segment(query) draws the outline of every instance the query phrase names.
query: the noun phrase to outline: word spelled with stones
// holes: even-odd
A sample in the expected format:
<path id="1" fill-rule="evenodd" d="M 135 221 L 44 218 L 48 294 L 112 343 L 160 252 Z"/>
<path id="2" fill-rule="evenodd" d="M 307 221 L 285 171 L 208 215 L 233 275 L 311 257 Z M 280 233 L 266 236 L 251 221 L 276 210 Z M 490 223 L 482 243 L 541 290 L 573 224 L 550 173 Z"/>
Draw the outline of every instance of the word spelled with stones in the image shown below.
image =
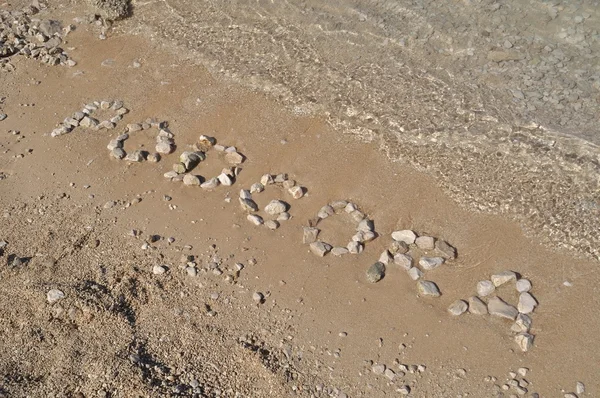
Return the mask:
<path id="1" fill-rule="evenodd" d="M 366 243 L 374 240 L 377 236 L 374 226 L 374 222 L 370 219 L 360 210 L 356 204 L 343 200 L 338 200 L 330 203 L 322 207 L 317 214 L 316 219 L 312 220 L 309 226 L 304 228 L 303 242 L 310 245 L 310 251 L 319 256 L 323 256 L 330 252 L 338 257 L 347 254 L 358 254 L 362 252 Z M 320 230 L 317 226 L 322 220 L 331 216 L 344 213 L 351 218 L 352 221 L 356 223 L 356 232 L 345 247 L 341 246 L 333 247 L 331 244 L 317 240 Z"/>
<path id="2" fill-rule="evenodd" d="M 537 301 L 530 291 L 532 287 L 532 283 L 528 279 L 520 278 L 518 274 L 512 271 L 503 271 L 498 273 L 491 275 L 490 280 L 484 280 L 477 283 L 476 290 L 478 296 L 473 296 L 466 300 L 458 300 L 450 305 L 448 309 L 449 313 L 455 316 L 468 312 L 475 315 L 490 315 L 513 321 L 511 331 L 515 333 L 514 340 L 522 351 L 528 351 L 533 345 L 534 336 L 531 332 L 532 320 L 530 315 L 538 305 Z M 500 287 L 513 283 L 519 295 L 517 306 L 508 303 L 497 295 Z M 490 296 L 486 303 L 483 298 Z"/>
<path id="3" fill-rule="evenodd" d="M 291 206 L 288 202 L 277 199 L 270 201 L 264 208 L 265 217 L 258 215 L 259 207 L 253 199 L 253 195 L 257 195 L 263 192 L 268 187 L 277 187 L 283 189 L 294 199 L 299 199 L 303 197 L 306 189 L 298 184 L 295 180 L 289 178 L 287 174 L 283 173 L 278 175 L 266 174 L 261 177 L 261 181 L 251 185 L 250 189 L 241 189 L 239 199 L 242 209 L 250 213 L 247 217 L 248 221 L 257 226 L 263 225 L 269 229 L 274 230 L 278 229 L 282 222 L 289 220 L 291 216 L 289 212 Z"/>
<path id="4" fill-rule="evenodd" d="M 436 284 L 430 281 L 421 281 L 427 272 L 434 270 L 444 264 L 446 261 L 453 260 L 457 257 L 457 252 L 455 248 L 447 242 L 428 235 L 419 235 L 411 230 L 398 230 L 391 233 L 392 242 L 387 250 L 381 253 L 379 261 L 385 264 L 394 265 L 405 271 L 412 280 L 417 281 L 417 289 L 421 296 L 438 297 L 442 294 Z M 456 303 L 457 309 L 462 307 L 461 303 Z M 415 262 L 415 258 L 420 259 Z"/>
<path id="5" fill-rule="evenodd" d="M 49 134 L 53 137 L 60 136 L 72 132 L 75 128 L 80 127 L 97 131 L 104 128 L 110 130 L 115 128 L 117 123 L 122 120 L 123 115 L 130 112 L 119 99 L 115 101 L 94 101 L 87 104 L 81 110 L 66 118 Z M 114 116 L 101 121 L 93 117 L 93 113 L 103 111 L 115 112 Z"/>
<path id="6" fill-rule="evenodd" d="M 125 132 L 110 141 L 107 147 L 112 157 L 118 159 L 124 159 L 130 162 L 141 162 L 145 161 L 158 162 L 161 158 L 161 154 L 167 154 L 172 152 L 175 144 L 173 139 L 174 135 L 168 129 L 167 122 L 159 122 L 152 119 L 148 119 L 142 123 L 134 123 L 128 124 Z M 156 144 L 155 148 L 156 152 L 150 152 L 143 150 L 136 150 L 129 153 L 125 151 L 124 146 L 125 141 L 129 139 L 130 135 L 137 132 L 150 129 L 151 128 L 158 128 L 158 133 L 156 139 Z"/>

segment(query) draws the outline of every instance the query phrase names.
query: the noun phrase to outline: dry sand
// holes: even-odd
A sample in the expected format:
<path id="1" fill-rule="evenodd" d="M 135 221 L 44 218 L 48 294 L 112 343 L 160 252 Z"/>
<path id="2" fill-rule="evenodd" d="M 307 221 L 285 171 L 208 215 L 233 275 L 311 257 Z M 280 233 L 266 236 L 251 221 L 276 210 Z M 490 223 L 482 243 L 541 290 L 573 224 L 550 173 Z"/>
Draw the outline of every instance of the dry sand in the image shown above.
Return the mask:
<path id="1" fill-rule="evenodd" d="M 407 384 L 413 397 L 508 397 L 517 392 L 500 389 L 521 366 L 529 369 L 527 390 L 543 397 L 561 397 L 582 380 L 590 397 L 600 395 L 600 366 L 597 263 L 574 257 L 572 253 L 550 249 L 525 236 L 517 223 L 497 216 L 473 213 L 456 204 L 431 177 L 401 163 L 391 163 L 376 147 L 337 133 L 320 119 L 295 115 L 259 93 L 251 93 L 208 73 L 205 68 L 142 38 L 123 34 L 97 40 L 97 27 L 80 23 L 63 46 L 78 63 L 74 68 L 50 67 L 23 57 L 13 57 L 14 72 L 2 73 L 2 110 L 10 116 L 0 123 L 0 193 L 0 240 L 8 241 L 0 269 L 0 392 L 6 397 L 287 396 L 377 397 L 401 395 L 396 389 Z M 455 300 L 475 295 L 476 282 L 508 268 L 531 280 L 539 306 L 533 314 L 534 347 L 524 354 L 514 343 L 509 321 L 476 315 L 450 316 L 445 309 Z M 370 285 L 364 273 L 390 243 L 392 230 L 409 229 L 443 239 L 458 248 L 459 258 L 426 275 L 442 289 L 440 299 L 418 298 L 415 283 L 401 270 L 390 266 L 383 281 Z M 315 257 L 302 242 L 302 229 L 324 204 L 337 199 L 353 200 L 374 220 L 379 237 L 359 255 Z M 248 158 L 235 184 L 209 192 L 167 181 L 162 175 L 200 134 L 215 136 L 219 143 L 235 146 Z M 309 190 L 303 199 L 290 201 L 292 218 L 275 231 L 250 225 L 237 202 L 238 193 L 268 173 L 287 173 Z M 132 164 L 110 158 L 105 145 L 127 125 L 150 117 L 168 121 L 179 148 L 157 163 Z M 131 109 L 115 130 L 92 132 L 81 129 L 54 139 L 48 135 L 55 125 L 90 101 L 119 98 Z M 343 245 L 353 233 L 353 225 L 336 218 L 323 220 L 323 238 L 330 242 Z M 368 362 L 385 364 L 399 373 L 399 364 L 427 366 L 425 370 L 391 380 L 373 373 Z M 218 276 L 209 271 L 189 277 L 180 265 L 181 254 L 197 256 L 199 269 L 216 260 L 225 272 Z M 155 131 L 133 133 L 125 149 L 153 147 Z M 224 165 L 211 156 L 196 169 L 203 176 L 216 175 Z M 85 13 L 76 8 L 42 13 L 67 21 Z M 67 297 L 52 305 L 45 300 L 49 289 L 60 289 Z M 261 208 L 282 193 L 271 189 L 256 200 Z M 502 287 L 498 294 L 516 305 L 517 293 L 512 287 Z M 152 233 L 163 237 L 146 251 L 140 247 Z M 13 254 L 30 260 L 14 268 L 7 258 Z M 170 269 L 163 275 L 153 275 L 152 266 L 166 263 Z M 265 294 L 265 302 L 257 306 L 252 298 L 254 291 Z M 236 262 L 245 264 L 238 276 L 233 270 Z M 131 229 L 141 230 L 141 238 L 128 235 Z M 108 201 L 118 201 L 115 207 L 104 208 Z M 138 196 L 140 203 L 124 206 Z"/>

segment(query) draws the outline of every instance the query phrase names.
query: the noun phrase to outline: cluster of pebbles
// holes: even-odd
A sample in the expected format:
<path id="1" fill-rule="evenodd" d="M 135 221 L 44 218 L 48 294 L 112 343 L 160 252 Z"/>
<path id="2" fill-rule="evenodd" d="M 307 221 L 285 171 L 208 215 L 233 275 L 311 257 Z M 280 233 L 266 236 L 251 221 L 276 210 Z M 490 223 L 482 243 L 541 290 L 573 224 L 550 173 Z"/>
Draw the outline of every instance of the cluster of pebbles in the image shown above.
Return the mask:
<path id="1" fill-rule="evenodd" d="M 153 119 L 148 119 L 144 122 L 140 123 L 131 123 L 127 125 L 126 132 L 111 140 L 107 146 L 111 156 L 117 159 L 124 159 L 131 162 L 141 162 L 145 161 L 158 162 L 161 158 L 161 154 L 169 154 L 173 152 L 175 148 L 174 135 L 168 128 L 167 121 L 160 122 Z M 124 143 L 130 136 L 133 133 L 150 129 L 154 128 L 158 129 L 155 148 L 156 152 L 152 153 L 142 150 L 137 150 L 127 153 L 124 148 Z"/>
<path id="2" fill-rule="evenodd" d="M 400 230 L 395 231 L 391 234 L 392 242 L 389 247 L 380 256 L 379 261 L 372 265 L 367 271 L 367 280 L 374 283 L 382 279 L 385 275 L 386 266 L 395 265 L 406 271 L 409 276 L 412 280 L 417 281 L 417 287 L 418 291 L 421 296 L 437 297 L 441 296 L 441 292 L 438 286 L 434 282 L 423 279 L 426 273 L 439 267 L 447 261 L 457 258 L 457 252 L 454 247 L 445 241 L 426 235 L 418 236 L 413 230 Z M 417 257 L 420 259 L 415 263 Z"/>
<path id="3" fill-rule="evenodd" d="M 81 111 L 78 111 L 69 117 L 65 118 L 63 122 L 58 125 L 50 134 L 53 138 L 59 136 L 72 132 L 75 128 L 80 127 L 91 129 L 95 131 L 102 129 L 106 129 L 110 130 L 115 128 L 117 123 L 122 120 L 123 115 L 127 114 L 129 111 L 124 105 L 123 101 L 119 100 L 111 101 L 104 100 L 100 101 L 94 101 L 84 105 Z M 113 111 L 116 113 L 113 117 L 100 121 L 92 116 L 96 111 Z"/>
<path id="4" fill-rule="evenodd" d="M 471 297 L 466 300 L 458 300 L 454 302 L 449 306 L 448 311 L 453 315 L 458 316 L 466 312 L 477 315 L 484 315 L 488 314 L 510 320 L 514 322 L 510 330 L 515 333 L 515 341 L 521 350 L 525 352 L 529 350 L 533 346 L 534 336 L 530 332 L 532 324 L 531 315 L 539 303 L 530 292 L 532 284 L 528 279 L 520 278 L 518 274 L 512 271 L 504 271 L 491 275 L 490 280 L 485 280 L 477 282 L 477 295 Z M 508 303 L 498 296 L 496 290 L 500 287 L 513 282 L 519 295 L 518 304 L 514 306 Z M 485 303 L 484 297 L 490 297 Z"/>
<path id="5" fill-rule="evenodd" d="M 378 363 L 373 363 L 373 361 L 367 361 L 367 364 L 371 366 L 371 372 L 378 376 L 382 376 L 395 383 L 400 381 L 396 391 L 405 396 L 411 394 L 411 388 L 403 379 L 409 374 L 421 374 L 425 372 L 427 368 L 426 366 L 421 364 L 417 365 L 415 364 L 409 365 L 400 363 L 397 359 L 393 362 L 397 370 L 394 370 L 393 367 Z"/>
<path id="6" fill-rule="evenodd" d="M 42 20 L 31 18 L 40 11 L 35 7 L 31 5 L 20 11 L 0 11 L 0 60 L 5 59 L 17 54 L 36 59 L 49 65 L 63 65 L 72 66 L 76 65 L 61 48 L 63 34 L 69 32 L 73 29 L 72 25 L 64 29 L 58 21 L 50 20 Z"/>
<path id="7" fill-rule="evenodd" d="M 234 184 L 236 178 L 241 171 L 240 165 L 245 161 L 245 157 L 232 146 L 224 146 L 217 143 L 216 138 L 204 135 L 201 135 L 198 140 L 193 146 L 193 151 L 184 151 L 179 158 L 179 162 L 175 163 L 172 170 L 164 174 L 164 177 L 174 181 L 182 181 L 185 185 L 192 186 L 199 186 L 206 190 L 214 189 L 221 185 L 226 186 L 230 186 Z M 222 153 L 224 159 L 230 166 L 223 169 L 220 174 L 214 177 L 205 178 L 189 173 L 201 162 L 207 159 L 207 155 L 212 151 L 218 153 Z"/>
<path id="8" fill-rule="evenodd" d="M 319 211 L 315 220 L 311 221 L 309 226 L 303 228 L 303 243 L 308 244 L 311 252 L 318 256 L 322 257 L 330 252 L 336 256 L 341 256 L 349 253 L 354 254 L 358 254 L 362 252 L 366 243 L 372 241 L 378 236 L 374 228 L 374 222 L 370 219 L 360 210 L 356 204 L 343 200 L 338 200 L 330 203 L 322 207 Z M 316 226 L 324 219 L 339 214 L 347 214 L 356 224 L 356 232 L 351 238 L 346 246 L 334 246 L 324 241 L 318 240 L 318 236 L 321 230 Z"/>
<path id="9" fill-rule="evenodd" d="M 272 200 L 265 206 L 264 211 L 267 216 L 262 216 L 258 214 L 259 208 L 257 204 L 253 199 L 253 195 L 262 193 L 269 186 L 274 186 L 283 188 L 293 199 L 299 199 L 304 196 L 306 189 L 294 180 L 289 178 L 285 172 L 277 175 L 267 174 L 263 175 L 260 181 L 251 185 L 250 189 L 243 189 L 240 191 L 239 200 L 241 208 L 249 213 L 247 216 L 248 221 L 257 226 L 263 225 L 272 230 L 278 229 L 281 222 L 289 220 L 291 216 L 289 212 L 290 206 L 287 202 L 280 200 Z M 265 220 L 268 215 L 270 219 Z"/>

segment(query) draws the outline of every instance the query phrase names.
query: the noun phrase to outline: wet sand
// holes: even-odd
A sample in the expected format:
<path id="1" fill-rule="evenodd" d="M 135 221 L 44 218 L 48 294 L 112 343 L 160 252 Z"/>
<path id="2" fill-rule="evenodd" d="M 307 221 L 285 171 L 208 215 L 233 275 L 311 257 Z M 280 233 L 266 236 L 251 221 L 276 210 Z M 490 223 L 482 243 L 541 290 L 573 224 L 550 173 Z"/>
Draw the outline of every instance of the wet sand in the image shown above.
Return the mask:
<path id="1" fill-rule="evenodd" d="M 2 75 L 7 98 L 2 108 L 10 117 L 1 124 L 3 132 L 0 170 L 8 176 L 2 183 L 2 239 L 9 241 L 8 252 L 33 258 L 27 266 L 0 271 L 0 306 L 7 323 L 2 333 L 6 354 L 0 357 L 7 396 L 76 396 L 99 396 L 101 390 L 112 396 L 170 396 L 178 384 L 189 385 L 192 373 L 202 383 L 205 396 L 236 396 L 311 396 L 320 384 L 355 397 L 397 396 L 396 388 L 407 383 L 415 397 L 496 396 L 512 371 L 527 366 L 530 392 L 559 397 L 561 390 L 572 391 L 576 381 L 585 381 L 588 397 L 597 393 L 600 355 L 597 351 L 597 264 L 558 247 L 552 251 L 527 235 L 519 224 L 500 216 L 471 212 L 447 194 L 452 187 L 439 188 L 440 180 L 403 162 L 390 162 L 377 139 L 367 144 L 333 128 L 324 118 L 294 114 L 268 97 L 212 75 L 203 66 L 143 38 L 116 33 L 104 41 L 96 40 L 96 28 L 80 24 L 65 46 L 78 64 L 75 68 L 48 67 L 24 58 L 14 58 L 15 72 Z M 508 268 L 533 281 L 533 293 L 540 303 L 533 316 L 534 348 L 523 354 L 514 343 L 509 322 L 485 316 L 450 317 L 446 309 L 454 300 L 474 295 L 476 282 Z M 382 281 L 372 285 L 365 280 L 365 271 L 391 242 L 391 231 L 407 228 L 443 239 L 458 248 L 459 259 L 427 274 L 443 290 L 440 299 L 417 298 L 415 283 L 402 270 L 391 267 Z M 317 258 L 302 243 L 302 229 L 324 204 L 337 199 L 353 200 L 374 220 L 379 238 L 367 244 L 363 254 Z M 170 169 L 175 158 L 201 134 L 216 136 L 220 143 L 236 146 L 248 159 L 235 185 L 210 192 L 168 181 L 161 175 Z M 291 202 L 292 219 L 275 232 L 249 225 L 237 202 L 237 194 L 267 173 L 286 172 L 308 189 L 308 196 Z M 179 149 L 157 163 L 130 164 L 109 158 L 106 145 L 125 124 L 150 118 L 168 120 Z M 48 136 L 54 125 L 92 99 L 121 98 L 131 110 L 115 131 L 89 132 L 80 129 L 56 139 Z M 181 253 L 197 255 L 206 265 L 216 254 L 228 270 L 238 261 L 246 265 L 232 284 L 209 272 L 192 279 L 178 266 Z M 402 364 L 426 364 L 427 371 L 391 382 L 373 374 L 364 361 L 393 365 L 396 358 Z M 351 224 L 336 219 L 323 221 L 323 238 L 342 245 L 354 232 Z M 176 239 L 171 246 L 161 239 L 152 251 L 141 250 L 142 240 L 127 235 L 131 228 Z M 61 287 L 68 298 L 57 306 L 46 303 L 47 288 Z M 153 146 L 154 132 L 130 138 L 126 148 Z M 129 201 L 139 194 L 143 201 L 131 207 L 103 208 L 106 201 Z M 224 166 L 212 161 L 199 166 L 198 173 L 212 177 Z M 250 336 L 270 354 L 238 344 L 241 336 Z M 154 367 L 138 366 L 129 356 L 143 352 Z M 166 276 L 152 275 L 151 268 L 159 262 L 171 265 Z M 256 200 L 261 208 L 279 194 L 273 190 Z M 268 293 L 263 305 L 254 305 L 251 295 L 256 291 Z M 517 293 L 505 286 L 498 292 L 515 304 Z M 55 13 L 64 20 L 83 14 L 80 9 Z M 479 203 L 471 191 L 454 193 L 472 197 L 472 206 Z M 218 313 L 215 317 L 206 316 L 206 303 Z M 497 376 L 497 382 L 485 382 L 486 376 Z M 219 300 L 209 298 L 213 292 L 220 292 Z"/>

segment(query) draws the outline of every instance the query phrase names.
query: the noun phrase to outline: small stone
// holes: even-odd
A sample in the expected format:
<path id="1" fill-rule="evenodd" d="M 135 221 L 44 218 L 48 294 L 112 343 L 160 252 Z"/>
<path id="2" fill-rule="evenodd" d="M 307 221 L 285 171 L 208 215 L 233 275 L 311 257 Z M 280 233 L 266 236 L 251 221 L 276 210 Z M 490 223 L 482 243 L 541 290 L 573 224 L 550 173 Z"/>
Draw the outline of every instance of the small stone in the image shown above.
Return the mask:
<path id="1" fill-rule="evenodd" d="M 300 186 L 295 186 L 288 189 L 289 194 L 295 199 L 299 199 L 303 197 L 306 189 Z"/>
<path id="2" fill-rule="evenodd" d="M 197 271 L 196 267 L 186 267 L 186 274 L 187 272 L 188 276 L 195 277 L 197 276 Z"/>
<path id="3" fill-rule="evenodd" d="M 126 155 L 125 151 L 121 148 L 114 148 L 111 152 L 111 156 L 117 159 L 123 159 Z"/>
<path id="4" fill-rule="evenodd" d="M 404 242 L 393 241 L 390 246 L 389 250 L 392 255 L 394 255 L 398 253 L 403 254 L 407 253 L 409 250 L 409 245 Z"/>
<path id="5" fill-rule="evenodd" d="M 201 184 L 200 187 L 204 189 L 213 189 L 219 186 L 220 182 L 219 181 L 216 177 L 213 177 Z M 258 209 L 258 207 L 255 208 Z"/>
<path id="6" fill-rule="evenodd" d="M 320 231 L 318 228 L 312 227 L 303 227 L 303 243 L 306 244 L 316 242 L 318 235 Z"/>
<path id="7" fill-rule="evenodd" d="M 411 390 L 409 386 L 407 385 L 405 385 L 398 388 L 398 393 L 399 391 L 402 395 L 406 395 L 410 394 Z"/>
<path id="8" fill-rule="evenodd" d="M 585 384 L 579 381 L 576 384 L 576 393 L 579 394 L 583 394 L 585 391 Z"/>
<path id="9" fill-rule="evenodd" d="M 530 330 L 532 322 L 531 318 L 528 315 L 524 314 L 518 314 L 514 324 L 510 327 L 513 332 L 520 333 L 526 333 Z"/>
<path id="10" fill-rule="evenodd" d="M 377 375 L 381 375 L 385 373 L 386 367 L 384 364 L 376 364 L 372 366 L 372 372 Z"/>
<path id="11" fill-rule="evenodd" d="M 279 228 L 280 225 L 279 222 L 278 222 L 274 220 L 269 220 L 265 222 L 265 226 L 269 229 L 271 230 L 275 230 Z"/>
<path id="12" fill-rule="evenodd" d="M 285 202 L 278 200 L 272 200 L 264 209 L 266 213 L 272 215 L 276 215 L 282 213 L 286 211 L 288 206 Z"/>
<path id="13" fill-rule="evenodd" d="M 395 264 L 408 271 L 409 270 L 413 267 L 413 259 L 410 255 L 397 253 L 394 257 L 394 264 Z"/>
<path id="14" fill-rule="evenodd" d="M 256 183 L 251 186 L 250 191 L 252 193 L 259 193 L 263 191 L 264 191 L 265 188 L 263 184 L 259 183 Z"/>
<path id="15" fill-rule="evenodd" d="M 419 265 L 425 270 L 432 270 L 438 267 L 444 263 L 444 259 L 441 257 L 421 257 L 419 261 Z"/>
<path id="16" fill-rule="evenodd" d="M 153 266 L 153 271 L 152 269 L 153 274 L 158 275 L 164 274 L 167 271 L 166 267 L 160 265 L 157 265 Z"/>
<path id="17" fill-rule="evenodd" d="M 288 179 L 288 177 L 286 173 L 282 173 L 275 176 L 274 181 L 275 183 L 279 183 L 280 184 L 284 182 Z"/>
<path id="18" fill-rule="evenodd" d="M 199 140 L 198 138 L 198 143 L 202 149 L 207 150 L 211 148 L 216 145 L 217 140 L 213 137 L 205 135 L 200 135 Z"/>
<path id="19" fill-rule="evenodd" d="M 0 113 L 0 121 L 1 121 L 5 120 L 8 116 L 8 115 L 4 113 Z"/>
<path id="20" fill-rule="evenodd" d="M 344 211 L 349 214 L 357 210 L 358 209 L 356 205 L 353 203 L 348 203 L 345 208 Z"/>
<path id="21" fill-rule="evenodd" d="M 357 226 L 357 230 L 363 232 L 372 232 L 374 229 L 374 225 L 373 221 L 366 218 L 359 222 Z"/>
<path id="22" fill-rule="evenodd" d="M 518 312 L 516 308 L 508 304 L 498 297 L 491 297 L 488 303 L 488 310 L 491 315 L 493 315 L 508 319 L 515 320 L 518 314 Z"/>
<path id="23" fill-rule="evenodd" d="M 358 254 L 362 252 L 363 250 L 363 245 L 359 242 L 351 241 L 353 242 L 349 242 L 347 246 L 348 251 L 353 254 Z"/>
<path id="24" fill-rule="evenodd" d="M 458 300 L 454 302 L 448 307 L 448 312 L 453 315 L 456 316 L 460 315 L 467 311 L 468 307 L 468 304 L 463 300 Z"/>
<path id="25" fill-rule="evenodd" d="M 469 311 L 471 314 L 478 315 L 483 315 L 488 314 L 487 306 L 482 300 L 475 296 L 471 296 L 468 301 Z"/>
<path id="26" fill-rule="evenodd" d="M 179 174 L 184 174 L 187 170 L 186 166 L 183 163 L 179 162 L 174 164 L 173 163 L 172 170 Z"/>
<path id="27" fill-rule="evenodd" d="M 147 155 L 147 161 L 155 163 L 160 161 L 161 157 L 160 154 L 156 153 L 152 153 Z"/>
<path id="28" fill-rule="evenodd" d="M 520 333 L 515 336 L 515 341 L 519 347 L 520 347 L 523 352 L 527 352 L 533 346 L 534 336 L 530 334 L 526 333 Z"/>
<path id="29" fill-rule="evenodd" d="M 491 276 L 492 283 L 493 283 L 495 287 L 498 287 L 512 280 L 516 280 L 517 279 L 516 274 L 512 271 L 505 271 L 498 273 Z"/>
<path id="30" fill-rule="evenodd" d="M 318 217 L 322 219 L 324 219 L 331 215 L 335 214 L 335 212 L 333 208 L 329 205 L 326 205 L 322 207 L 317 214 Z"/>
<path id="31" fill-rule="evenodd" d="M 385 370 L 384 375 L 391 381 L 393 381 L 396 376 L 396 374 L 393 370 L 388 368 L 388 369 Z"/>
<path id="32" fill-rule="evenodd" d="M 243 155 L 239 153 L 234 151 L 235 152 L 227 152 L 225 155 L 225 159 L 229 164 L 234 165 L 238 165 L 243 163 L 244 161 L 244 157 Z"/>
<path id="33" fill-rule="evenodd" d="M 529 293 L 525 292 L 520 294 L 519 301 L 517 307 L 517 308 L 520 313 L 527 314 L 532 313 L 535 308 L 538 304 L 534 297 Z"/>
<path id="34" fill-rule="evenodd" d="M 388 264 L 395 259 L 393 258 L 388 250 L 386 250 L 380 255 L 379 260 L 379 262 L 381 262 L 387 265 Z"/>
<path id="35" fill-rule="evenodd" d="M 439 289 L 435 283 L 431 281 L 421 280 L 417 282 L 417 286 L 419 294 L 426 296 L 433 297 L 437 297 L 441 296 L 441 293 Z"/>
<path id="36" fill-rule="evenodd" d="M 129 123 L 131 124 L 127 124 L 126 129 L 127 127 L 127 131 L 131 133 L 132 132 L 141 131 L 142 129 L 142 128 L 141 124 L 135 123 Z"/>
<path id="37" fill-rule="evenodd" d="M 380 262 L 377 262 L 370 266 L 366 272 L 366 276 L 368 281 L 372 283 L 375 283 L 379 281 L 384 278 L 385 274 L 385 264 L 384 264 Z"/>
<path id="38" fill-rule="evenodd" d="M 64 298 L 65 297 L 65 293 L 60 290 L 56 289 L 52 289 L 47 292 L 47 301 L 51 304 L 56 302 Z"/>
<path id="39" fill-rule="evenodd" d="M 407 271 L 410 278 L 415 281 L 423 277 L 423 273 L 420 269 L 416 267 L 412 267 Z"/>
<path id="40" fill-rule="evenodd" d="M 258 205 L 251 199 L 245 199 L 239 198 L 240 206 L 241 204 L 242 209 L 249 212 L 253 212 L 258 211 Z"/>
<path id="41" fill-rule="evenodd" d="M 421 236 L 417 238 L 416 238 L 415 242 L 418 248 L 422 250 L 433 250 L 435 247 L 435 240 L 433 237 L 427 236 Z"/>
<path id="42" fill-rule="evenodd" d="M 288 190 L 296 185 L 296 181 L 294 180 L 287 180 L 282 183 L 284 189 L 288 189 Z"/>
<path id="43" fill-rule="evenodd" d="M 524 367 L 520 367 L 522 368 L 517 369 L 517 373 L 522 377 L 524 377 L 526 376 L 529 369 Z"/>
<path id="44" fill-rule="evenodd" d="M 254 224 L 254 225 L 258 226 L 263 224 L 263 220 L 262 217 L 259 216 L 254 214 L 250 214 L 248 215 L 247 216 L 247 220 Z"/>
<path id="45" fill-rule="evenodd" d="M 262 293 L 258 292 L 254 292 L 252 296 L 253 301 L 260 304 L 261 303 L 264 301 L 264 296 Z"/>
<path id="46" fill-rule="evenodd" d="M 262 176 L 260 182 L 263 186 L 266 186 L 274 183 L 274 179 L 272 175 L 270 174 L 266 174 Z"/>
<path id="47" fill-rule="evenodd" d="M 531 290 L 532 286 L 531 282 L 529 280 L 525 279 L 519 279 L 516 283 L 516 287 L 517 291 L 521 293 L 528 292 Z"/>
<path id="48" fill-rule="evenodd" d="M 169 154 L 173 152 L 175 147 L 171 144 L 167 142 L 159 142 L 155 147 L 156 152 L 160 153 L 161 154 Z"/>
<path id="49" fill-rule="evenodd" d="M 240 192 L 239 197 L 243 199 L 252 199 L 252 196 L 249 190 L 241 189 Z"/>
<path id="50" fill-rule="evenodd" d="M 277 216 L 277 221 L 286 221 L 290 219 L 291 217 L 290 213 L 286 212 L 283 212 Z"/>
<path id="51" fill-rule="evenodd" d="M 353 211 L 355 212 L 350 213 L 350 217 L 357 223 L 361 222 L 365 217 L 364 213 L 358 210 Z"/>
<path id="52" fill-rule="evenodd" d="M 141 162 L 145 160 L 143 152 L 140 150 L 136 150 L 126 155 L 125 160 L 132 162 Z"/>
<path id="53" fill-rule="evenodd" d="M 92 128 L 98 126 L 99 122 L 99 121 L 91 117 L 87 116 L 86 116 L 79 122 L 80 126 L 87 128 Z"/>
<path id="54" fill-rule="evenodd" d="M 107 146 L 107 149 L 112 151 L 113 149 L 118 148 L 122 148 L 123 146 L 123 141 L 122 141 L 114 139 L 112 140 L 111 140 Z"/>
<path id="55" fill-rule="evenodd" d="M 334 210 L 336 214 L 342 213 L 348 204 L 348 202 L 344 200 L 338 200 L 330 203 L 330 205 Z"/>
<path id="56" fill-rule="evenodd" d="M 201 181 L 199 177 L 191 174 L 186 174 L 183 178 L 183 183 L 188 186 L 199 186 L 201 185 Z"/>
<path id="57" fill-rule="evenodd" d="M 332 254 L 336 256 L 341 256 L 349 253 L 349 250 L 345 247 L 333 247 L 331 251 Z"/>
<path id="58" fill-rule="evenodd" d="M 325 256 L 332 248 L 332 246 L 324 242 L 318 241 L 310 243 L 310 249 L 312 253 L 321 257 Z"/>
<path id="59" fill-rule="evenodd" d="M 455 259 L 457 256 L 456 249 L 445 241 L 441 240 L 437 240 L 435 243 L 435 248 L 441 253 L 443 257 L 450 259 Z"/>
<path id="60" fill-rule="evenodd" d="M 417 237 L 415 233 L 413 231 L 409 230 L 402 230 L 400 231 L 396 231 L 392 233 L 392 239 L 399 242 L 403 242 L 409 245 L 415 243 L 416 237 Z"/>
<path id="61" fill-rule="evenodd" d="M 489 295 L 495 291 L 495 287 L 493 283 L 488 280 L 484 280 L 477 283 L 477 292 L 479 296 L 484 297 L 488 296 Z"/>
<path id="62" fill-rule="evenodd" d="M 233 183 L 232 179 L 229 175 L 225 173 L 221 173 L 217 178 L 222 185 L 227 186 L 231 186 Z"/>

